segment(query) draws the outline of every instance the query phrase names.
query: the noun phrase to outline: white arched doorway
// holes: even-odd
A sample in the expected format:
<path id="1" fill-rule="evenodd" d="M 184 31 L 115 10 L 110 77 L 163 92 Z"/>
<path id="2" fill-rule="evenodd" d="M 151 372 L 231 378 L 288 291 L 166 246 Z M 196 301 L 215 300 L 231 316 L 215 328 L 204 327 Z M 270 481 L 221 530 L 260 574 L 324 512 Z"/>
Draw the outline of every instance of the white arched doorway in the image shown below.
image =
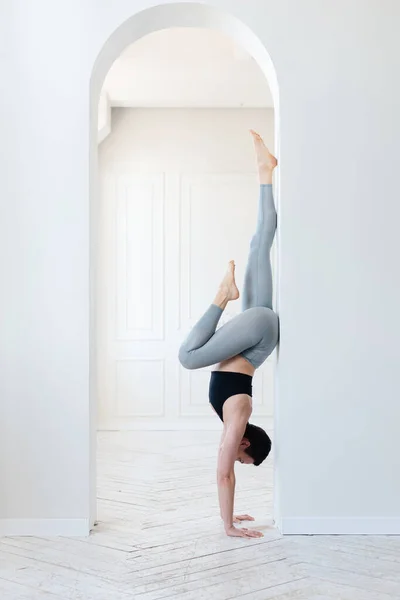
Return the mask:
<path id="1" fill-rule="evenodd" d="M 96 380 L 96 301 L 95 286 L 97 214 L 98 183 L 97 158 L 98 105 L 102 84 L 113 63 L 128 45 L 153 32 L 164 29 L 180 27 L 197 27 L 218 30 L 231 38 L 254 58 L 268 80 L 273 98 L 275 111 L 275 151 L 279 156 L 279 99 L 277 79 L 271 59 L 265 47 L 247 26 L 233 16 L 211 7 L 194 3 L 175 3 L 167 5 L 156 6 L 133 16 L 120 26 L 106 42 L 97 59 L 92 72 L 90 94 L 90 204 L 91 238 L 91 327 L 90 331 L 91 383 L 91 518 L 92 524 L 96 514 L 96 472 L 95 467 L 96 445 L 96 409 L 97 403 Z M 279 206 L 279 183 L 278 181 L 276 197 Z M 279 512 L 275 501 L 275 516 Z"/>

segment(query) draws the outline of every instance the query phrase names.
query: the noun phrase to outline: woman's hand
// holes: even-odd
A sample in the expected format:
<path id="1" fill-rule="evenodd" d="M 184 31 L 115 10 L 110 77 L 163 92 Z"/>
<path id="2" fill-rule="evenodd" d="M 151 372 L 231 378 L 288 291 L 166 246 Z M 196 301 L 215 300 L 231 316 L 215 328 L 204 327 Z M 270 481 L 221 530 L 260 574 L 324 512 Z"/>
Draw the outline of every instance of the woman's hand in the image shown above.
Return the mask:
<path id="1" fill-rule="evenodd" d="M 240 523 L 243 521 L 254 521 L 255 519 L 249 515 L 247 514 L 243 514 L 245 515 L 234 515 L 233 518 L 233 523 Z"/>
<path id="2" fill-rule="evenodd" d="M 237 528 L 232 525 L 232 526 L 225 529 L 227 536 L 232 537 L 258 538 L 263 536 L 262 532 L 250 529 L 242 528 Z"/>

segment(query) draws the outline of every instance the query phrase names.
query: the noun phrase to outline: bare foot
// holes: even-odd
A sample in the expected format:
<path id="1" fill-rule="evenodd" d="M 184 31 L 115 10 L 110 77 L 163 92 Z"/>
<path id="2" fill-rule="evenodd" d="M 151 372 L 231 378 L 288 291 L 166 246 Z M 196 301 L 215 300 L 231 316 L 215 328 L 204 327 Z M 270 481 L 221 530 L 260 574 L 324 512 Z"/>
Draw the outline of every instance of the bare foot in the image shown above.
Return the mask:
<path id="1" fill-rule="evenodd" d="M 221 307 L 221 308 L 225 308 L 229 301 L 237 300 L 239 298 L 240 294 L 235 281 L 235 264 L 233 260 L 229 262 L 227 271 L 221 283 L 216 297 L 214 303 Z"/>
<path id="2" fill-rule="evenodd" d="M 257 161 L 258 170 L 261 183 L 272 183 L 272 173 L 274 169 L 277 165 L 277 159 L 270 153 L 263 140 L 259 134 L 253 130 L 249 130 L 253 138 Z"/>
<path id="3" fill-rule="evenodd" d="M 225 293 L 228 301 L 230 301 L 238 299 L 240 294 L 235 281 L 235 264 L 233 260 L 228 263 L 228 268 L 224 277 L 220 285 L 219 289 Z"/>

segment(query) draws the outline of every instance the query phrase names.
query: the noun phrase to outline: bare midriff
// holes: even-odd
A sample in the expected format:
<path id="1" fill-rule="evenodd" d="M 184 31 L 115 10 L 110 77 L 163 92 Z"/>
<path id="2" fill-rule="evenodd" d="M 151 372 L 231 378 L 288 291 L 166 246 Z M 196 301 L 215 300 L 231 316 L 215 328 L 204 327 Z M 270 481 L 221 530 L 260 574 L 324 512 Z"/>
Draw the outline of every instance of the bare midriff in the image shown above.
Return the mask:
<path id="1" fill-rule="evenodd" d="M 222 362 L 218 364 L 215 370 L 217 371 L 232 372 L 245 374 L 253 377 L 255 369 L 251 363 L 247 361 L 244 357 L 239 355 L 232 358 Z"/>

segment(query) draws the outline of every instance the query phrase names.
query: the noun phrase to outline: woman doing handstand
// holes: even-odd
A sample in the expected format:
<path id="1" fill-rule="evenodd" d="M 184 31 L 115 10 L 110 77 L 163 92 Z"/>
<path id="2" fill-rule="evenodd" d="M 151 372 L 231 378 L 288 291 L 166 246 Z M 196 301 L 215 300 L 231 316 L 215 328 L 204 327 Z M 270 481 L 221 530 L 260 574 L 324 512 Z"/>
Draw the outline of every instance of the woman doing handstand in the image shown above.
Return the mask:
<path id="1" fill-rule="evenodd" d="M 278 317 L 272 309 L 272 277 L 270 259 L 270 252 L 276 229 L 276 216 L 272 188 L 272 175 L 277 162 L 274 156 L 269 152 L 260 136 L 251 130 L 255 146 L 260 184 L 259 209 L 256 231 L 251 243 L 243 290 L 243 312 L 217 330 L 217 325 L 228 302 L 239 298 L 239 292 L 235 282 L 235 266 L 233 260 L 229 264 L 227 272 L 220 285 L 214 301 L 192 330 L 180 348 L 179 357 L 181 364 L 188 369 L 197 369 L 212 365 L 217 365 L 211 375 L 209 393 L 210 403 L 224 424 L 218 459 L 217 479 L 220 510 L 227 536 L 240 537 L 258 537 L 263 535 L 258 531 L 235 527 L 234 523 L 254 519 L 248 515 L 233 516 L 235 482 L 234 461 L 259 466 L 271 451 L 271 440 L 263 429 L 248 422 L 252 411 L 252 378 L 256 369 L 261 366 L 274 349 L 278 341 L 279 329 Z"/>

